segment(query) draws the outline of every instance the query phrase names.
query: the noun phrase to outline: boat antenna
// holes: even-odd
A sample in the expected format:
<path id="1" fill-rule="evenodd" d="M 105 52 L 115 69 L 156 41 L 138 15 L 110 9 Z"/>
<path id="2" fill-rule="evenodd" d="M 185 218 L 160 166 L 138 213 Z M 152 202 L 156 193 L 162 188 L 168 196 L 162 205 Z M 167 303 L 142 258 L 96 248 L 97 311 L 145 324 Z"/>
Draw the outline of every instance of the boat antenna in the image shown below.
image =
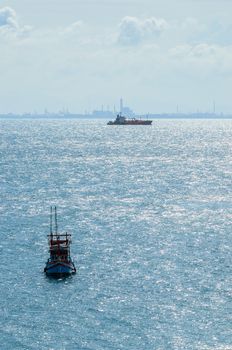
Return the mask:
<path id="1" fill-rule="evenodd" d="M 57 236 L 58 233 L 58 229 L 57 216 L 57 210 L 56 205 L 54 209 L 55 209 L 55 230 Z"/>
<path id="2" fill-rule="evenodd" d="M 52 221 L 52 214 L 53 216 L 52 209 L 52 205 L 50 208 L 50 235 L 53 235 Z"/>

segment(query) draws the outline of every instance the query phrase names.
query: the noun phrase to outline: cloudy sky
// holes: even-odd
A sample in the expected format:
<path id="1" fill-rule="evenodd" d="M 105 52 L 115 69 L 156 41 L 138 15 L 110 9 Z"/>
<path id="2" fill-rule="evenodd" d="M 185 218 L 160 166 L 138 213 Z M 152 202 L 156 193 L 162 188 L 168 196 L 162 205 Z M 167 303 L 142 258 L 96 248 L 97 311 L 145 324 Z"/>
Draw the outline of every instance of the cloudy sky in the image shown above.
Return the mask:
<path id="1" fill-rule="evenodd" d="M 0 8 L 0 113 L 11 112 L 21 113 L 25 112 L 57 111 L 67 107 L 71 112 L 91 111 L 108 105 L 112 110 L 114 105 L 118 108 L 120 96 L 124 98 L 125 103 L 138 113 L 176 111 L 178 105 L 181 112 L 200 111 L 212 111 L 214 99 L 216 103 L 216 111 L 232 112 L 232 0 L 7 0 L 1 0 Z"/>

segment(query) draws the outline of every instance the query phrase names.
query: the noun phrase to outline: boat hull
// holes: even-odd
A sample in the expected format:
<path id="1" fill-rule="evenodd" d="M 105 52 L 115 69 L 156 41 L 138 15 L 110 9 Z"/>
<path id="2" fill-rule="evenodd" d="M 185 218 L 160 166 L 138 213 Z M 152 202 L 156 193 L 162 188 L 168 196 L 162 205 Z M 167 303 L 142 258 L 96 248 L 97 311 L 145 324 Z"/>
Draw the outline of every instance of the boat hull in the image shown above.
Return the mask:
<path id="1" fill-rule="evenodd" d="M 53 263 L 47 263 L 44 269 L 44 273 L 45 272 L 47 276 L 61 276 L 70 275 L 76 273 L 76 269 L 73 263 L 68 263 L 57 262 Z"/>

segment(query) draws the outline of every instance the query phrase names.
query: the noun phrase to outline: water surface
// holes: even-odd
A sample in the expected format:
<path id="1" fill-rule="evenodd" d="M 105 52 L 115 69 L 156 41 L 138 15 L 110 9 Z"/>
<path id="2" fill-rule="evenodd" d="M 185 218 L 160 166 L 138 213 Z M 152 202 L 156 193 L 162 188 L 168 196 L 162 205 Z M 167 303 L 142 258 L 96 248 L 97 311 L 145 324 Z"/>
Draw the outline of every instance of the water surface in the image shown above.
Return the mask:
<path id="1" fill-rule="evenodd" d="M 104 121 L 32 120 L 16 121 L 0 120 L 0 181 L 1 185 L 0 212 L 1 295 L 0 304 L 0 348 L 4 350 L 82 350 L 123 349 L 127 350 L 232 349 L 231 329 L 232 323 L 231 315 L 232 297 L 231 288 L 232 206 L 231 201 L 232 165 L 231 161 L 232 131 L 232 121 L 156 120 L 152 127 L 120 126 L 106 126 Z M 73 236 L 72 252 L 78 272 L 74 277 L 62 280 L 50 280 L 43 275 L 44 264 L 48 256 L 46 236 L 49 232 L 49 205 L 58 205 L 60 231 L 69 231 Z"/>

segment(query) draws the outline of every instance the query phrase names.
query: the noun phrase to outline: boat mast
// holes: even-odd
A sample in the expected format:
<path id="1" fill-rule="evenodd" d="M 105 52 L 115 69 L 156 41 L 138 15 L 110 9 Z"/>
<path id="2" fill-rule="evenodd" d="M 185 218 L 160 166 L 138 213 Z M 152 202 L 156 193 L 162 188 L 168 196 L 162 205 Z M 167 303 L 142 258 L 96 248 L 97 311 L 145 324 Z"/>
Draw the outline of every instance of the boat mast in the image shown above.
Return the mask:
<path id="1" fill-rule="evenodd" d="M 54 207 L 55 211 L 55 232 L 57 236 L 58 234 L 58 230 L 57 215 L 57 210 L 56 206 Z"/>
<path id="2" fill-rule="evenodd" d="M 52 209 L 52 205 L 50 208 L 50 233 L 51 237 L 53 234 L 52 221 L 52 214 L 53 216 Z"/>

